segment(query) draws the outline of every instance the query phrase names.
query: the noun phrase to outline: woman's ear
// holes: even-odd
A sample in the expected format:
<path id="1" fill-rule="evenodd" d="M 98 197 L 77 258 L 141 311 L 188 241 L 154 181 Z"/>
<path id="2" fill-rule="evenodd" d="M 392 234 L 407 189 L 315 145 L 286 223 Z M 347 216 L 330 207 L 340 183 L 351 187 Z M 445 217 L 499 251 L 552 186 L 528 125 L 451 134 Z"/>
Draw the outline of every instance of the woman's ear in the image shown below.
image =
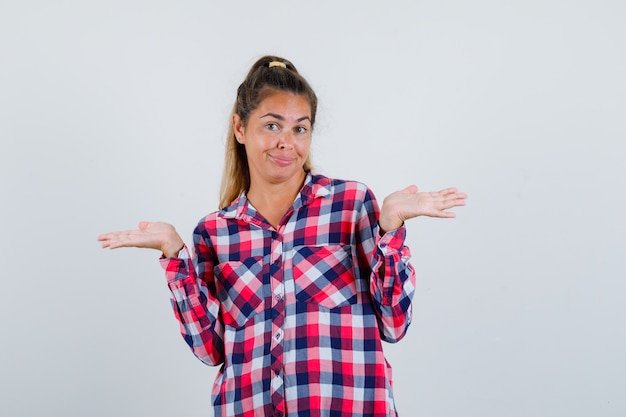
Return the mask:
<path id="1" fill-rule="evenodd" d="M 233 131 L 238 142 L 240 143 L 244 143 L 245 141 L 245 128 L 243 122 L 241 118 L 238 114 L 233 114 L 232 117 L 232 121 Z"/>

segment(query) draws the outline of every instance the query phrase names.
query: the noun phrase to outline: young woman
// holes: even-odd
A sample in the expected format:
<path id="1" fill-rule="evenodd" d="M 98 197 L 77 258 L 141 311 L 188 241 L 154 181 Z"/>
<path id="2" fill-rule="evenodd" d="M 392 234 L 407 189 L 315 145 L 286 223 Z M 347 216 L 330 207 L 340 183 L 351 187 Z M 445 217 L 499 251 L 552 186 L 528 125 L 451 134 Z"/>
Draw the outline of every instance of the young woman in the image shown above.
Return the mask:
<path id="1" fill-rule="evenodd" d="M 411 320 L 411 301 L 415 286 L 415 272 L 409 263 L 410 253 L 405 244 L 404 221 L 415 216 L 454 217 L 447 209 L 464 204 L 466 195 L 452 188 L 436 192 L 419 192 L 413 185 L 386 197 L 380 210 L 372 192 L 362 183 L 329 178 L 312 171 L 309 153 L 317 106 L 316 95 L 291 62 L 271 55 L 258 59 L 239 88 L 227 140 L 220 209 L 201 219 L 193 234 L 194 246 L 193 255 L 170 224 L 141 222 L 138 230 L 107 233 L 98 237 L 104 248 L 143 247 L 159 250 L 182 334 L 195 355 L 207 365 L 222 365 L 211 392 L 215 416 L 359 416 L 384 417 L 397 415 L 392 391 L 391 370 L 383 354 L 382 341 L 396 342 L 403 337 Z"/>

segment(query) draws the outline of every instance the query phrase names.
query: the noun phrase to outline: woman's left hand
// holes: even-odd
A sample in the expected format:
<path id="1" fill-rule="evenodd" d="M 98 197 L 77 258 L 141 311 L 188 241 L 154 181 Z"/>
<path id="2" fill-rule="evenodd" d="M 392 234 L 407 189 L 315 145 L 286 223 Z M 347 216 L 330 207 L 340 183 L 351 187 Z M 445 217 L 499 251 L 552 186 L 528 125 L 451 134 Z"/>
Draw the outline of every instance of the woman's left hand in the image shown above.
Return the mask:
<path id="1" fill-rule="evenodd" d="M 385 198 L 380 212 L 379 223 L 381 230 L 384 232 L 397 229 L 402 225 L 404 221 L 417 216 L 425 216 L 441 218 L 456 218 L 455 213 L 446 210 L 455 207 L 465 205 L 466 194 L 458 192 L 456 188 L 449 188 L 434 192 L 419 192 L 417 186 L 412 185 L 404 189 L 393 193 Z"/>

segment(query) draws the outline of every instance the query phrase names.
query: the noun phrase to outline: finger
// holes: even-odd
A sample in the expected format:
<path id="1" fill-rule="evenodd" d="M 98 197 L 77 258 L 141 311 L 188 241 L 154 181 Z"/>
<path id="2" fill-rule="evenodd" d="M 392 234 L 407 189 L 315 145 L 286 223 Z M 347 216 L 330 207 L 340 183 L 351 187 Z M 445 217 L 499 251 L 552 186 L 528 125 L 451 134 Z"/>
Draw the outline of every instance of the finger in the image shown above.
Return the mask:
<path id="1" fill-rule="evenodd" d="M 104 241 L 110 239 L 112 235 L 112 232 L 108 233 L 98 235 L 97 240 L 100 241 Z"/>
<path id="2" fill-rule="evenodd" d="M 126 242 L 117 241 L 112 243 L 108 246 L 108 249 L 114 249 L 128 247 L 129 247 L 133 246 Z"/>
<path id="3" fill-rule="evenodd" d="M 442 211 L 434 211 L 427 214 L 425 215 L 429 217 L 440 218 L 453 218 L 457 217 L 455 213 L 441 210 Z"/>
<path id="4" fill-rule="evenodd" d="M 120 247 L 120 242 L 116 240 L 107 240 L 102 242 L 101 247 L 107 249 L 114 249 Z"/>
<path id="5" fill-rule="evenodd" d="M 145 231 L 148 227 L 150 224 L 150 222 L 145 221 L 141 221 L 140 223 L 139 221 L 138 227 L 141 231 Z"/>
<path id="6" fill-rule="evenodd" d="M 464 199 L 457 199 L 453 197 L 440 197 L 439 199 L 435 200 L 433 205 L 436 210 L 441 210 L 441 211 L 449 209 L 457 206 L 461 206 L 465 204 Z"/>
<path id="7" fill-rule="evenodd" d="M 465 200 L 461 198 L 451 197 L 453 198 L 449 198 L 442 201 L 445 205 L 450 207 L 459 206 L 465 205 Z"/>
<path id="8" fill-rule="evenodd" d="M 114 239 L 111 240 L 109 244 L 109 249 L 113 249 L 127 247 L 133 247 L 137 246 L 137 241 L 136 236 L 132 233 L 127 233 L 125 234 L 121 234 Z"/>
<path id="9" fill-rule="evenodd" d="M 122 231 L 116 231 L 103 234 L 98 236 L 98 240 L 111 239 L 117 238 L 117 237 L 129 234 L 129 233 L 134 232 L 131 230 L 126 230 Z"/>
<path id="10" fill-rule="evenodd" d="M 415 185 L 409 185 L 409 186 L 402 190 L 404 192 L 414 194 L 418 192 L 418 187 Z"/>
<path id="11" fill-rule="evenodd" d="M 446 196 L 452 194 L 457 193 L 458 190 L 456 188 L 452 187 L 438 191 L 440 192 L 437 192 L 441 195 Z"/>
<path id="12" fill-rule="evenodd" d="M 448 203 L 444 203 L 446 204 L 442 204 L 437 207 L 436 208 L 442 213 L 447 213 L 447 209 L 448 210 L 457 206 L 456 205 Z"/>

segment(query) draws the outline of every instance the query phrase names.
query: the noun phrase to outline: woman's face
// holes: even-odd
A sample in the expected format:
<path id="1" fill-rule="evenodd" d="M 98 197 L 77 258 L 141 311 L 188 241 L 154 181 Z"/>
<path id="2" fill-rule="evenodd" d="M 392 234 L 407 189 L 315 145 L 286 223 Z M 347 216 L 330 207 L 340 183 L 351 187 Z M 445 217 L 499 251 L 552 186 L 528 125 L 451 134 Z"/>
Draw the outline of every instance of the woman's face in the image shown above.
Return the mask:
<path id="1" fill-rule="evenodd" d="M 305 97 L 287 92 L 278 91 L 266 97 L 250 115 L 246 126 L 244 126 L 240 117 L 236 113 L 233 117 L 234 130 L 238 141 L 244 145 L 246 150 L 251 179 L 251 188 L 256 184 L 283 184 L 293 182 L 295 186 L 300 186 L 305 176 L 303 166 L 307 159 L 311 141 L 311 112 L 310 105 Z"/>

